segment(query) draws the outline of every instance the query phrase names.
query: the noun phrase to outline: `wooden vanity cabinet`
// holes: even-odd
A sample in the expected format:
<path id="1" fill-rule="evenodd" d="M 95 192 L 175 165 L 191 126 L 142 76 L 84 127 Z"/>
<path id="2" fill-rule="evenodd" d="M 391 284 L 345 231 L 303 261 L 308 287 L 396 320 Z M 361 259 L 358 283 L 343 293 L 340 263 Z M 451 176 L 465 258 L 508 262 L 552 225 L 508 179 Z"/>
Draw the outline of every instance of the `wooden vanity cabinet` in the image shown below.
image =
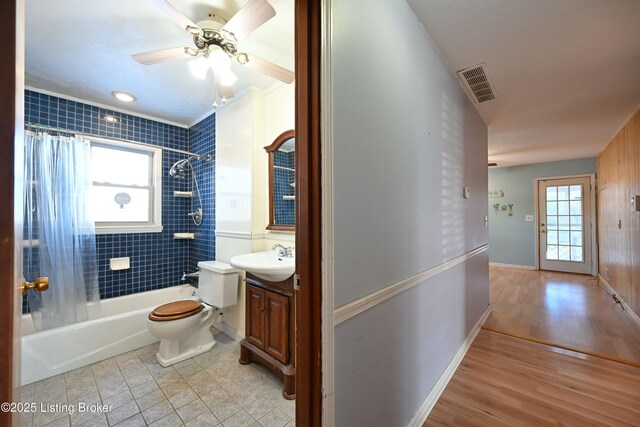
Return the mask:
<path id="1" fill-rule="evenodd" d="M 270 282 L 247 273 L 246 281 L 246 337 L 240 343 L 241 348 L 240 363 L 245 364 L 257 361 L 271 370 L 284 381 L 283 396 L 288 399 L 295 399 L 295 333 L 294 324 L 295 302 L 292 277 L 282 282 Z"/>

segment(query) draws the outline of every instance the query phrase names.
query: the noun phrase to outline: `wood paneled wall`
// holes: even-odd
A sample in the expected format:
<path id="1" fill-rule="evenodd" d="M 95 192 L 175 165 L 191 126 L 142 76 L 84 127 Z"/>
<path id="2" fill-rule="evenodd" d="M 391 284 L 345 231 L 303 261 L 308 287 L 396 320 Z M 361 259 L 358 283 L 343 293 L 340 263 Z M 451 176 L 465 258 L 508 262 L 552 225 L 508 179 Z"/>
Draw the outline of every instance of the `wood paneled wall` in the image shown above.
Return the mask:
<path id="1" fill-rule="evenodd" d="M 619 132 L 598 157 L 598 203 L 599 269 L 601 277 L 605 277 L 605 268 L 609 268 L 609 283 L 636 313 L 640 315 L 640 212 L 632 212 L 630 208 L 630 196 L 640 195 L 640 106 Z"/>

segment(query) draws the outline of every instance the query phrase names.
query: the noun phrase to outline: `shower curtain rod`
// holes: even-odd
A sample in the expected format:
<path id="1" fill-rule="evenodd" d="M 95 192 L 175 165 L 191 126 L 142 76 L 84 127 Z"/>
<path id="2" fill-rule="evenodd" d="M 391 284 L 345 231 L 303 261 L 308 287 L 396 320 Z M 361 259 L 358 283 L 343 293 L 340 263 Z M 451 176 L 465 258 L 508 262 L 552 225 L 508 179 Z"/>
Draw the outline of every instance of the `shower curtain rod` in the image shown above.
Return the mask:
<path id="1" fill-rule="evenodd" d="M 41 130 L 71 134 L 104 139 L 109 140 L 126 142 L 132 144 L 153 148 L 160 148 L 160 149 L 196 157 L 198 159 L 203 159 L 207 161 L 213 161 L 213 155 L 202 154 L 198 154 L 183 150 L 165 147 L 157 145 L 120 138 L 111 138 L 96 134 L 92 134 L 84 132 L 71 130 L 62 128 L 25 122 L 25 127 L 35 130 Z"/>

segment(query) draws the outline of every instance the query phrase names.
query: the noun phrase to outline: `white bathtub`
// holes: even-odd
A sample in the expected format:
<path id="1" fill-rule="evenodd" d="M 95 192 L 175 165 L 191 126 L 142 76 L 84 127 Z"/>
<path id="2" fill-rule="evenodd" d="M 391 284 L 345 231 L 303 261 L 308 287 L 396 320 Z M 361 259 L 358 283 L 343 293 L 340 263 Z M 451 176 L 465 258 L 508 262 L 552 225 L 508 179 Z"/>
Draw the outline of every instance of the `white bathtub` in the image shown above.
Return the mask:
<path id="1" fill-rule="evenodd" d="M 35 333 L 31 315 L 23 315 L 22 326 L 22 385 L 27 384 L 84 366 L 157 342 L 158 340 L 147 332 L 147 315 L 154 307 L 168 302 L 192 297 L 195 288 L 189 285 L 181 285 L 173 287 L 103 300 L 89 309 L 90 320 L 76 324 Z"/>

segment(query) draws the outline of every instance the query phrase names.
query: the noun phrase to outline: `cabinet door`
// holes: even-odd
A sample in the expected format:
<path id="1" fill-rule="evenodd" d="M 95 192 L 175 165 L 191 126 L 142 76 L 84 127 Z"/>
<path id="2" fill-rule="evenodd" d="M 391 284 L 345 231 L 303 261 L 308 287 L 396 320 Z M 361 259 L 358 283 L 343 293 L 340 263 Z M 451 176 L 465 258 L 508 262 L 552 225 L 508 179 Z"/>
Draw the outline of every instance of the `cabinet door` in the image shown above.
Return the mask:
<path id="1" fill-rule="evenodd" d="M 264 350 L 265 301 L 265 291 L 257 287 L 251 285 L 247 285 L 246 290 L 246 339 L 258 347 Z"/>
<path id="2" fill-rule="evenodd" d="M 289 319 L 289 302 L 288 297 L 271 292 L 266 291 L 264 295 L 266 306 L 266 319 L 265 324 L 266 328 L 265 335 L 265 343 L 264 350 L 271 355 L 284 363 L 288 363 Z"/>

